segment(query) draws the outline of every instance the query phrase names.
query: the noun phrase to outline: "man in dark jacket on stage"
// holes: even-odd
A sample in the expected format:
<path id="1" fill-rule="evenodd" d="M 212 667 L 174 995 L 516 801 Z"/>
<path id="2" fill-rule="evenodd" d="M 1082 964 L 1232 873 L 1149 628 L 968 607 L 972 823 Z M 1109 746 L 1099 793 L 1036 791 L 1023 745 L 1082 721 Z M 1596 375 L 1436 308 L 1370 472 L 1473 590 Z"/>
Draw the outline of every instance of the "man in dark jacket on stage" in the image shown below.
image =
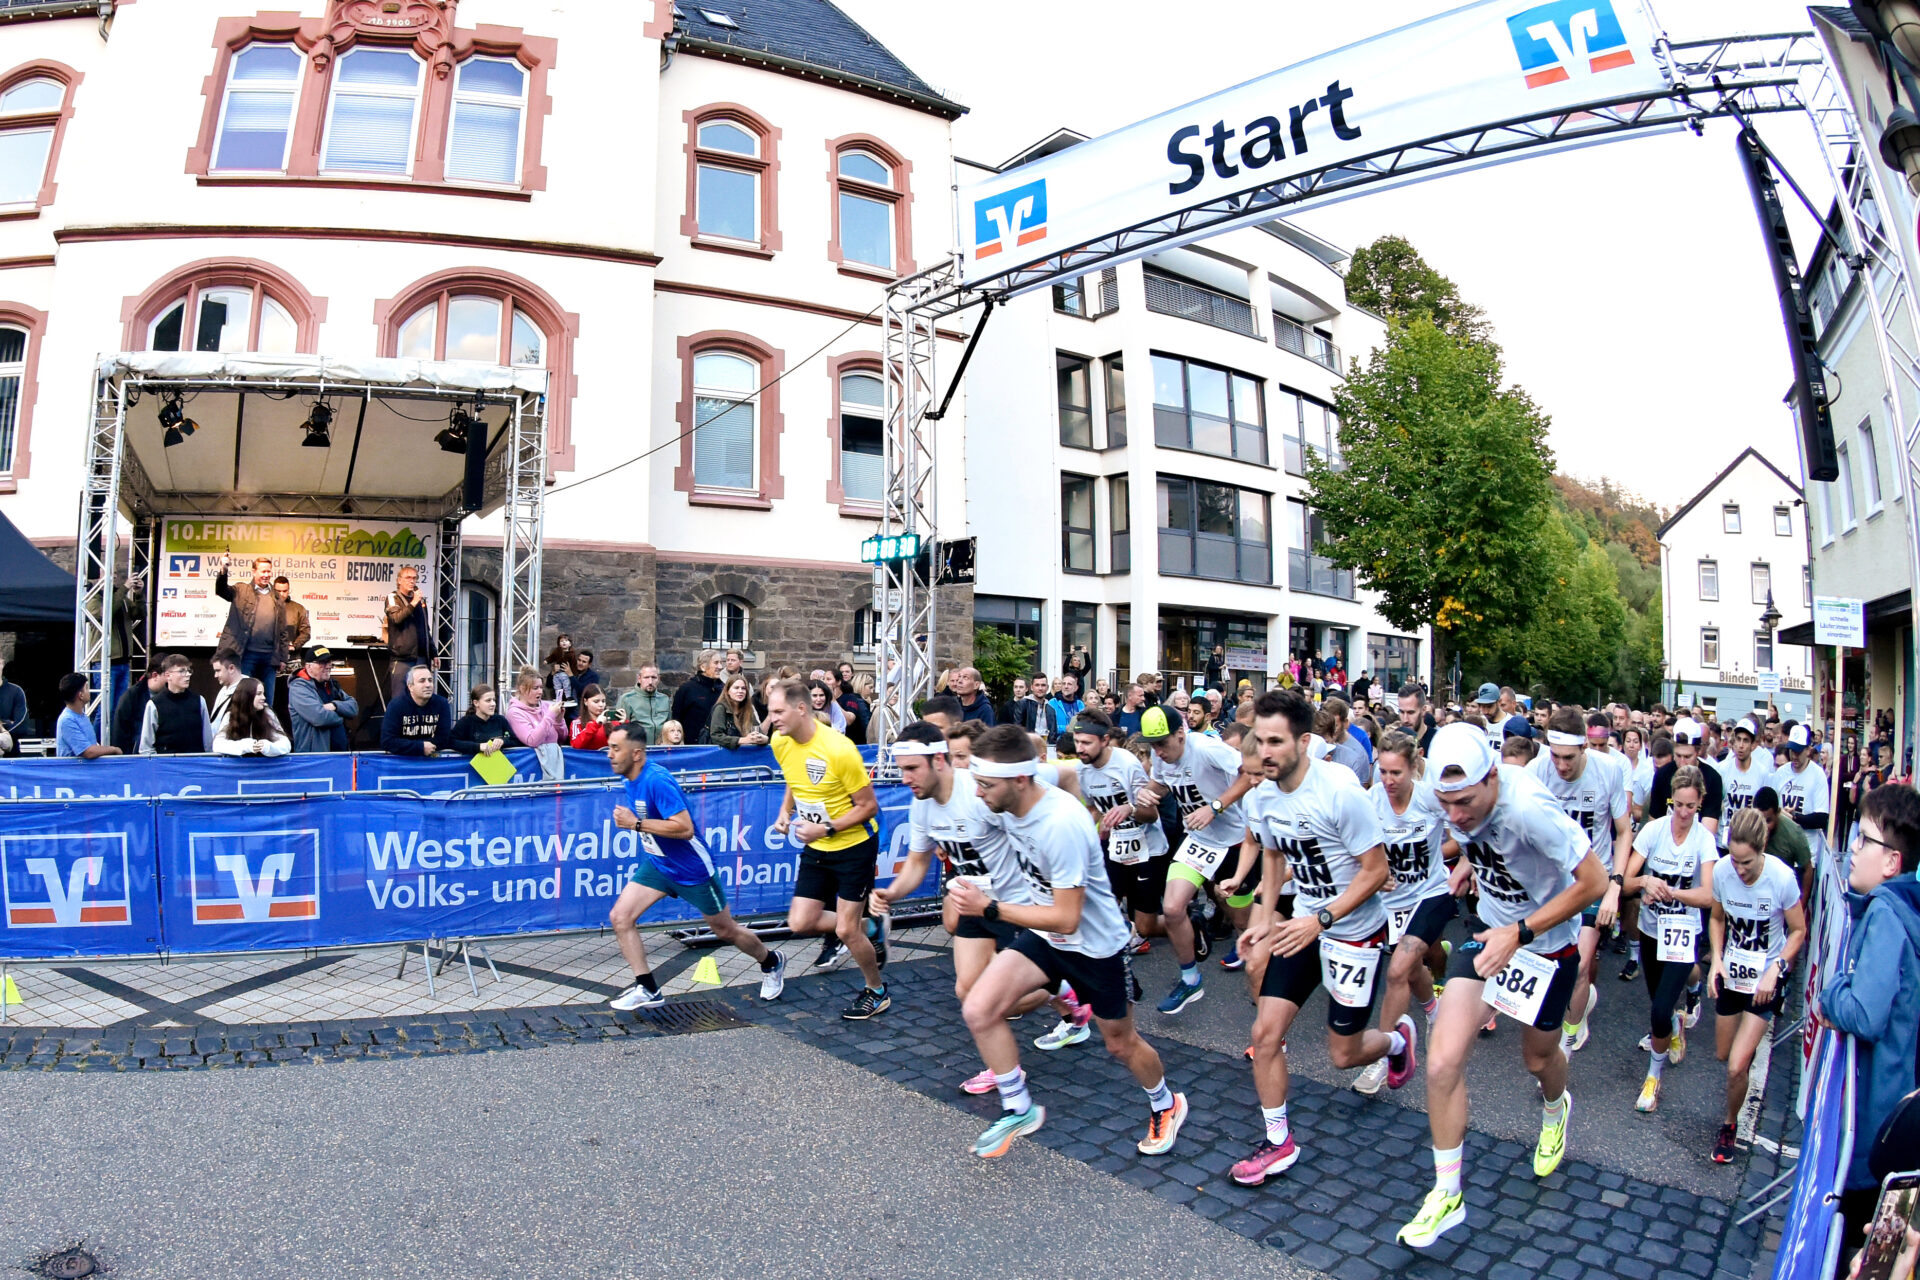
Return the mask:
<path id="1" fill-rule="evenodd" d="M 222 556 L 214 587 L 217 596 L 230 602 L 229 614 L 215 648 L 227 648 L 240 655 L 241 675 L 260 680 L 270 704 L 273 699 L 277 676 L 287 659 L 285 611 L 273 585 L 273 560 L 266 556 L 256 556 L 251 563 L 251 582 L 237 589 L 229 583 L 230 558 Z"/>

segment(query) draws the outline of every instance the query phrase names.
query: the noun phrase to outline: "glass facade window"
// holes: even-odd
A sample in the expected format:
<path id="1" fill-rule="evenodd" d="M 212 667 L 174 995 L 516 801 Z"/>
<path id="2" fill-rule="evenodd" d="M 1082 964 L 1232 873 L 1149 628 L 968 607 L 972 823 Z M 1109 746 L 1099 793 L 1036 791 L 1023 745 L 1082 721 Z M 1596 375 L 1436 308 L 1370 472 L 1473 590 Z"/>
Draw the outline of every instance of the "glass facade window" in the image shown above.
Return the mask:
<path id="1" fill-rule="evenodd" d="M 1115 475 L 1108 479 L 1110 518 L 1110 573 L 1125 573 L 1130 571 L 1130 481 L 1127 475 Z"/>
<path id="2" fill-rule="evenodd" d="M 1018 641 L 1031 642 L 1038 654 L 1041 639 L 1045 605 L 1043 601 L 1034 599 L 984 595 L 975 595 L 974 600 L 974 618 L 976 626 L 987 626 L 1003 632 Z"/>
<path id="3" fill-rule="evenodd" d="M 1094 448 L 1091 397 L 1091 362 L 1085 358 L 1062 353 L 1056 353 L 1056 373 L 1060 439 L 1062 444 L 1069 447 L 1089 449 Z"/>
<path id="4" fill-rule="evenodd" d="M 1063 569 L 1073 573 L 1091 573 L 1095 572 L 1094 553 L 1094 483 L 1091 477 L 1063 475 L 1061 482 L 1063 545 Z"/>
<path id="5" fill-rule="evenodd" d="M 1340 466 L 1339 420 L 1329 404 L 1284 386 L 1277 386 L 1272 397 L 1272 422 L 1282 437 L 1285 469 L 1291 474 L 1305 476 L 1307 458 L 1321 456 L 1330 466 Z"/>
<path id="6" fill-rule="evenodd" d="M 1112 448 L 1124 446 L 1127 442 L 1126 400 L 1123 364 L 1119 354 L 1103 359 L 1106 426 L 1106 446 Z"/>
<path id="7" fill-rule="evenodd" d="M 1066 602 L 1062 604 L 1061 656 L 1063 665 L 1073 654 L 1076 648 L 1084 652 L 1087 657 L 1089 673 L 1098 673 L 1095 657 L 1097 606 L 1090 604 Z M 1087 685 L 1080 690 L 1082 698 L 1088 692 L 1093 675 L 1089 675 Z"/>
<path id="8" fill-rule="evenodd" d="M 840 442 L 842 495 L 845 502 L 877 505 L 881 503 L 883 491 L 883 433 L 884 390 L 880 376 L 873 373 L 847 373 L 840 377 Z"/>
<path id="9" fill-rule="evenodd" d="M 1287 503 L 1288 533 L 1288 584 L 1291 590 L 1346 599 L 1355 599 L 1354 577 L 1351 570 L 1339 568 L 1322 551 L 1329 539 L 1322 517 L 1301 500 L 1289 499 Z"/>
<path id="10" fill-rule="evenodd" d="M 1268 494 L 1189 478 L 1160 476 L 1157 483 L 1159 570 L 1163 575 L 1186 576 L 1264 584 L 1272 581 Z"/>
<path id="11" fill-rule="evenodd" d="M 1157 353 L 1153 355 L 1155 403 L 1155 441 L 1162 446 L 1230 457 L 1263 465 L 1267 463 L 1266 434 L 1260 382 L 1253 377 L 1211 365 Z"/>

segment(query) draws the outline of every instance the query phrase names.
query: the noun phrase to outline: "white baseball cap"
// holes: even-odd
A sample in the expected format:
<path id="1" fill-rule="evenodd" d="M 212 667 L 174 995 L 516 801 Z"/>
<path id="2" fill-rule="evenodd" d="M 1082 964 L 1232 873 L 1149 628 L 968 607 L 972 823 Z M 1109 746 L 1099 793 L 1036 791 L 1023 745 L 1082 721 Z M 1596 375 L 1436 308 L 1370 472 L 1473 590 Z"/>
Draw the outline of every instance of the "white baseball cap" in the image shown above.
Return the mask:
<path id="1" fill-rule="evenodd" d="M 1811 745 L 1811 734 L 1809 728 L 1804 724 L 1796 724 L 1788 733 L 1787 742 L 1790 747 L 1797 750 L 1806 748 Z"/>
<path id="2" fill-rule="evenodd" d="M 1761 736 L 1761 731 L 1755 720 L 1751 717 L 1747 717 L 1740 720 L 1734 727 L 1733 732 L 1744 732 L 1757 739 Z"/>
<path id="3" fill-rule="evenodd" d="M 1705 734 L 1703 726 L 1691 717 L 1682 717 L 1673 726 L 1672 739 L 1678 744 L 1698 744 L 1703 741 Z"/>
<path id="4" fill-rule="evenodd" d="M 1427 753 L 1428 775 L 1436 792 L 1450 792 L 1464 789 L 1481 781 L 1498 763 L 1484 730 L 1463 721 L 1456 721 L 1440 728 L 1433 736 Z M 1452 778 L 1446 776 L 1449 770 L 1458 770 L 1461 776 Z"/>

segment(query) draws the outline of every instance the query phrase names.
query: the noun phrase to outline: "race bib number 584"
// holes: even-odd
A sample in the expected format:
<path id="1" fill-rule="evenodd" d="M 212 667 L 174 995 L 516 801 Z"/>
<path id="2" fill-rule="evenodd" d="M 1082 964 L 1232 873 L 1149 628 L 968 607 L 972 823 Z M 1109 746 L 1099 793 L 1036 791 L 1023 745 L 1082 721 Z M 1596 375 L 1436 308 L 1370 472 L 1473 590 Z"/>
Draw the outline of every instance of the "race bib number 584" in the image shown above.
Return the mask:
<path id="1" fill-rule="evenodd" d="M 1498 1011 L 1527 1026 L 1533 1026 L 1539 1017 L 1540 1011 L 1558 968 L 1554 962 L 1533 952 L 1521 950 L 1515 952 L 1509 964 L 1486 983 L 1484 998 Z"/>

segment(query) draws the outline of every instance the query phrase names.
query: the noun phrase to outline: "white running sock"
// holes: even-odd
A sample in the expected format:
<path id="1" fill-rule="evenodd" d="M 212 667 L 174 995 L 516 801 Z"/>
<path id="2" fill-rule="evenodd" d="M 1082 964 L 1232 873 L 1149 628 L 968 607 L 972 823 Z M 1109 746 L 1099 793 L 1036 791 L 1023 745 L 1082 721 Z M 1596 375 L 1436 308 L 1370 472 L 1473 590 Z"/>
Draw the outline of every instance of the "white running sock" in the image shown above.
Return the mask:
<path id="1" fill-rule="evenodd" d="M 1156 1085 L 1145 1089 L 1149 1097 L 1151 1109 L 1156 1112 L 1168 1110 L 1176 1104 L 1172 1091 L 1168 1088 L 1164 1076 Z"/>
<path id="2" fill-rule="evenodd" d="M 1023 1114 L 1031 1109 L 1032 1103 L 1024 1070 L 1017 1066 L 1012 1072 L 1004 1075 L 995 1073 L 995 1080 L 1005 1111 Z"/>
<path id="3" fill-rule="evenodd" d="M 1395 1030 L 1389 1034 L 1389 1046 L 1388 1053 L 1389 1057 L 1402 1054 L 1406 1051 L 1407 1045 L 1404 1034 L 1400 1030 Z"/>
<path id="4" fill-rule="evenodd" d="M 1285 1144 L 1288 1138 L 1289 1130 L 1287 1114 L 1287 1105 L 1283 1103 L 1277 1107 L 1261 1107 L 1268 1141 L 1276 1146 Z"/>
<path id="5" fill-rule="evenodd" d="M 1453 1194 L 1461 1192 L 1463 1165 L 1463 1146 L 1449 1149 L 1434 1148 L 1433 1153 L 1435 1164 L 1437 1189 Z"/>
<path id="6" fill-rule="evenodd" d="M 1545 1102 L 1543 1109 L 1544 1118 L 1549 1122 L 1558 1123 L 1565 1119 L 1567 1096 L 1564 1090 L 1558 1098 Z"/>
<path id="7" fill-rule="evenodd" d="M 1650 1055 L 1650 1063 L 1648 1075 L 1657 1080 L 1662 1078 L 1667 1060 L 1665 1051 L 1654 1048 Z"/>

